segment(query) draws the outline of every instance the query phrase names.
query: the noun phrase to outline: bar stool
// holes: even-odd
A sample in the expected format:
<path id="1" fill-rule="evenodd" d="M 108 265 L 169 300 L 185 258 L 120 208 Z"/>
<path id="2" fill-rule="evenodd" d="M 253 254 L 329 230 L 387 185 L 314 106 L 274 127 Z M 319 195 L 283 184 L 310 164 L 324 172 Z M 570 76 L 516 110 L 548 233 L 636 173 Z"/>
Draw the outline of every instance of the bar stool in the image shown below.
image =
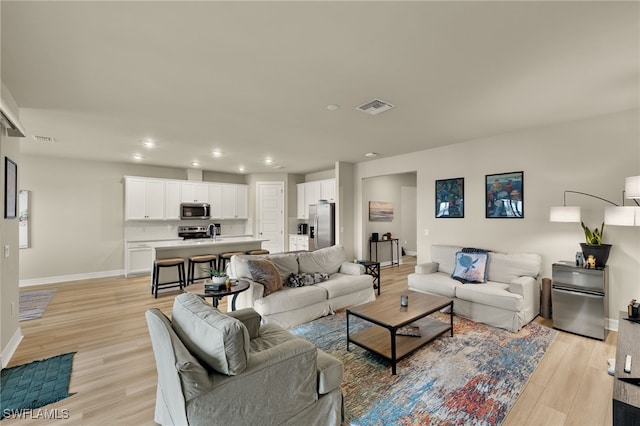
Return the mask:
<path id="1" fill-rule="evenodd" d="M 193 284 L 195 280 L 203 279 L 211 276 L 211 269 L 217 268 L 217 254 L 209 254 L 207 255 L 200 255 L 192 256 L 188 258 L 188 272 L 187 285 Z M 196 264 L 202 264 L 207 262 L 209 265 L 209 274 L 205 277 L 201 277 L 195 278 L 195 268 Z"/>
<path id="2" fill-rule="evenodd" d="M 255 250 L 250 250 L 245 253 L 248 255 L 263 255 L 271 253 L 268 251 L 270 250 L 262 249 L 257 249 Z"/>
<path id="3" fill-rule="evenodd" d="M 228 252 L 222 253 L 219 255 L 218 266 L 218 270 L 220 271 L 224 271 L 226 266 L 226 262 L 230 261 L 231 257 L 235 255 L 243 255 L 246 253 L 242 252 L 235 251 L 233 252 Z"/>
<path id="4" fill-rule="evenodd" d="M 180 289 L 186 286 L 184 266 L 184 259 L 179 257 L 174 258 L 160 259 L 154 259 L 152 277 L 152 293 L 157 299 L 158 290 L 161 286 L 164 288 L 180 287 Z M 159 282 L 159 276 L 160 268 L 166 268 L 168 267 L 177 267 L 178 279 L 177 281 L 173 281 L 162 283 Z"/>

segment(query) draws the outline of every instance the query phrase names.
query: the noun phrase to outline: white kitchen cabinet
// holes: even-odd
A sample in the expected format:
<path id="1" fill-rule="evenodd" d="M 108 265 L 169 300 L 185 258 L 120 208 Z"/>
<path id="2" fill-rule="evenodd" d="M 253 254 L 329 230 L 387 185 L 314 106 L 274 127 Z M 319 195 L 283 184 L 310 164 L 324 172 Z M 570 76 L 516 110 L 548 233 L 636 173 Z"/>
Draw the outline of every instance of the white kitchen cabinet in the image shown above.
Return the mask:
<path id="1" fill-rule="evenodd" d="M 145 221 L 150 220 L 180 220 L 180 204 L 194 202 L 211 204 L 211 219 L 245 219 L 249 218 L 248 209 L 248 185 L 240 184 L 234 184 L 184 181 L 155 178 L 133 177 L 125 176 L 125 220 Z"/>
<path id="2" fill-rule="evenodd" d="M 194 203 L 209 203 L 209 184 L 201 182 L 183 182 L 181 186 L 182 193 L 181 198 L 182 202 L 187 203 L 193 202 Z"/>
<path id="3" fill-rule="evenodd" d="M 153 258 L 153 250 L 151 246 L 145 243 L 128 243 L 125 256 L 125 278 L 131 275 L 148 274 L 151 272 Z"/>
<path id="4" fill-rule="evenodd" d="M 168 220 L 180 220 L 181 187 L 181 182 L 177 181 L 166 181 L 165 184 L 165 211 L 164 218 Z"/>
<path id="5" fill-rule="evenodd" d="M 320 181 L 313 181 L 311 182 L 305 182 L 305 203 L 307 207 L 306 209 L 308 212 L 308 206 L 310 205 L 317 204 L 320 197 Z"/>
<path id="6" fill-rule="evenodd" d="M 308 251 L 309 249 L 309 241 L 308 236 L 304 235 L 298 235 L 297 238 L 297 250 L 304 250 Z"/>
<path id="7" fill-rule="evenodd" d="M 309 251 L 309 243 L 308 236 L 304 235 L 289 235 L 289 251 L 297 251 L 304 250 Z"/>
<path id="8" fill-rule="evenodd" d="M 297 249 L 297 236 L 289 236 L 289 251 L 296 251 Z"/>
<path id="9" fill-rule="evenodd" d="M 300 182 L 297 186 L 297 219 L 307 219 L 308 214 L 308 210 L 305 201 L 305 184 Z"/>
<path id="10" fill-rule="evenodd" d="M 320 181 L 320 198 L 318 199 L 326 200 L 331 203 L 335 202 L 336 196 L 336 179 L 328 179 Z"/>
<path id="11" fill-rule="evenodd" d="M 222 184 L 222 219 L 244 219 L 248 217 L 248 189 L 247 185 L 235 184 Z"/>
<path id="12" fill-rule="evenodd" d="M 165 217 L 165 182 L 161 180 L 157 180 L 141 178 L 126 178 L 125 183 L 125 220 L 163 220 Z"/>
<path id="13" fill-rule="evenodd" d="M 219 219 L 223 217 L 222 206 L 222 191 L 223 185 L 215 183 L 213 184 L 209 184 L 209 202 L 211 210 L 211 219 Z"/>
<path id="14" fill-rule="evenodd" d="M 297 219 L 308 219 L 309 205 L 317 204 L 319 200 L 326 200 L 329 202 L 335 202 L 336 194 L 335 179 L 325 179 L 327 180 L 314 181 L 297 184 Z"/>
<path id="15" fill-rule="evenodd" d="M 248 218 L 248 185 L 236 185 L 236 218 Z"/>

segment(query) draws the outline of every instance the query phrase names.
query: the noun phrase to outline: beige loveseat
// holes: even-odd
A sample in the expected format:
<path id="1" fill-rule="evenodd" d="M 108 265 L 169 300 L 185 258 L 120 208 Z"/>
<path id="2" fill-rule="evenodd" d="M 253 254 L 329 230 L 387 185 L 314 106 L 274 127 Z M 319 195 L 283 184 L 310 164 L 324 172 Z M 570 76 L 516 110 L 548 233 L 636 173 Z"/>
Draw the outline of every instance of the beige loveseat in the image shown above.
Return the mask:
<path id="1" fill-rule="evenodd" d="M 290 328 L 329 314 L 334 310 L 375 300 L 372 276 L 365 274 L 364 266 L 346 261 L 344 249 L 340 244 L 311 252 L 302 252 L 262 255 L 236 255 L 231 258 L 230 277 L 249 281 L 250 289 L 239 294 L 236 303 L 237 308 L 253 308 L 260 314 L 265 322 L 277 324 L 284 328 Z M 284 282 L 291 274 L 316 273 L 329 274 L 329 280 L 315 284 L 292 288 L 285 286 L 280 290 L 264 296 L 265 292 L 264 286 L 254 280 L 248 266 L 248 260 L 267 258 L 273 262 Z"/>
<path id="2" fill-rule="evenodd" d="M 146 316 L 158 373 L 157 395 L 154 420 L 163 425 L 340 425 L 342 410 L 342 396 L 340 386 L 343 376 L 343 365 L 339 360 L 319 350 L 311 343 L 272 324 L 261 325 L 259 315 L 250 308 L 227 314 L 221 313 L 194 294 L 185 293 L 175 299 L 171 321 L 156 308 L 147 311 Z"/>
<path id="3" fill-rule="evenodd" d="M 450 277 L 456 267 L 456 253 L 462 251 L 463 247 L 446 245 L 431 245 L 431 262 L 420 264 L 415 267 L 415 273 L 408 276 L 408 288 L 412 290 L 440 295 L 454 299 L 454 312 L 458 315 L 480 322 L 515 332 L 535 318 L 539 314 L 540 300 L 540 285 L 538 281 L 541 265 L 540 255 L 527 253 L 516 253 L 508 254 L 489 251 L 486 269 L 486 282 L 478 284 L 468 283 L 466 284 Z"/>

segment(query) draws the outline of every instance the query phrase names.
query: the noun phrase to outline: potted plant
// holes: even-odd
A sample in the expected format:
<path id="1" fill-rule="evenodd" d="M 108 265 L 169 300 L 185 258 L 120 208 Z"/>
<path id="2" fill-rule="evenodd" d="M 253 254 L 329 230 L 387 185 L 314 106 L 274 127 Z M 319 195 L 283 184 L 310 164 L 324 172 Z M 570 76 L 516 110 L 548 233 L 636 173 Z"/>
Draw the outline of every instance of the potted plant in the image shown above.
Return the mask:
<path id="1" fill-rule="evenodd" d="M 582 222 L 580 223 L 584 231 L 586 243 L 580 243 L 584 257 L 586 260 L 590 254 L 596 259 L 596 267 L 604 267 L 608 259 L 612 245 L 602 243 L 604 227 L 604 221 L 601 226 L 600 229 L 596 228 L 593 231 Z"/>
<path id="2" fill-rule="evenodd" d="M 223 271 L 219 271 L 215 268 L 211 268 L 211 279 L 213 284 L 224 284 L 228 278 L 227 272 Z"/>

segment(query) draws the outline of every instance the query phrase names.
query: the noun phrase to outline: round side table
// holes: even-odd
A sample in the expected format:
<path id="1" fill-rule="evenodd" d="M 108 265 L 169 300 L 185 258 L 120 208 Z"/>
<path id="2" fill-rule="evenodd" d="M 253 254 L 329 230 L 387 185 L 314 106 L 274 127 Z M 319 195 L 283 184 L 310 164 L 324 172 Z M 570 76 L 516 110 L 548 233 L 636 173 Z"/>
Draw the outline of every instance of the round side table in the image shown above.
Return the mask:
<path id="1" fill-rule="evenodd" d="M 225 288 L 221 290 L 215 291 L 205 289 L 204 293 L 198 294 L 201 298 L 211 297 L 213 306 L 217 308 L 220 300 L 224 297 L 233 295 L 231 307 L 232 312 L 236 310 L 236 299 L 238 294 L 249 289 L 250 285 L 248 281 L 244 280 L 237 280 L 228 290 Z"/>

